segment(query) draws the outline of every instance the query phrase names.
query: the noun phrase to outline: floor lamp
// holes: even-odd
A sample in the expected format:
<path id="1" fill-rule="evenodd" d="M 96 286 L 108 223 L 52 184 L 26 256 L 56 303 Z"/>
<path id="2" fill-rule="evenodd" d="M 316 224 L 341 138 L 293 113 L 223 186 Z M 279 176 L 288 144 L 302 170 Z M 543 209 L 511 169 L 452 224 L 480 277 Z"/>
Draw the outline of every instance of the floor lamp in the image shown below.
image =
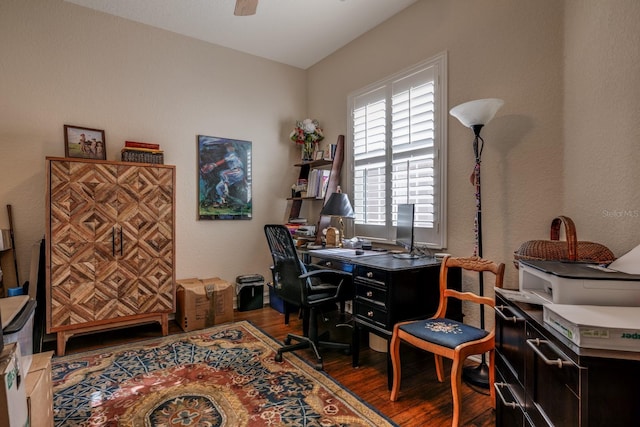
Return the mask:
<path id="1" fill-rule="evenodd" d="M 484 141 L 480 134 L 482 127 L 488 123 L 505 102 L 499 99 L 492 98 L 470 101 L 459 105 L 450 109 L 450 114 L 458 119 L 463 125 L 472 129 L 474 133 L 473 147 L 475 158 L 475 167 L 470 179 L 475 188 L 476 205 L 475 228 L 475 246 L 473 255 L 482 258 L 482 219 L 481 196 L 481 177 L 480 170 L 482 153 L 484 145 Z M 486 361 L 486 355 L 482 354 L 481 362 L 478 366 L 465 368 L 463 372 L 463 379 L 467 382 L 477 386 L 485 388 L 489 388 L 489 371 Z M 479 295 L 484 296 L 483 272 L 479 272 Z M 481 307 L 480 314 L 480 327 L 484 329 L 485 320 L 484 311 Z"/>

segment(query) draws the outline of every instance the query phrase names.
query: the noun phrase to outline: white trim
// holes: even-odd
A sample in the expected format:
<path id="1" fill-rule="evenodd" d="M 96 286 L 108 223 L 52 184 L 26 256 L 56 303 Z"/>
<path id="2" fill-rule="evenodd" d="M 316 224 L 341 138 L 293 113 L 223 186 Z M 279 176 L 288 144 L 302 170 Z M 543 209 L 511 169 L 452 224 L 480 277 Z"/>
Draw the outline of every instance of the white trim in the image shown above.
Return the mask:
<path id="1" fill-rule="evenodd" d="M 352 113 L 356 96 L 361 96 L 387 85 L 393 81 L 430 67 L 434 67 L 436 98 L 435 119 L 436 125 L 434 138 L 438 169 L 438 185 L 436 189 L 439 193 L 437 211 L 438 218 L 435 224 L 437 240 L 429 243 L 416 241 L 418 245 L 426 246 L 436 249 L 447 248 L 447 168 L 448 160 L 447 156 L 448 148 L 448 99 L 447 82 L 448 56 L 446 50 L 430 58 L 351 93 L 347 97 L 347 122 L 348 130 L 345 143 L 346 163 L 346 177 L 343 178 L 345 183 L 347 193 L 353 195 L 353 188 L 354 164 L 352 156 L 353 150 L 353 118 Z M 390 237 L 386 239 L 372 239 L 387 243 L 393 243 Z M 354 229 L 351 229 L 352 236 Z"/>

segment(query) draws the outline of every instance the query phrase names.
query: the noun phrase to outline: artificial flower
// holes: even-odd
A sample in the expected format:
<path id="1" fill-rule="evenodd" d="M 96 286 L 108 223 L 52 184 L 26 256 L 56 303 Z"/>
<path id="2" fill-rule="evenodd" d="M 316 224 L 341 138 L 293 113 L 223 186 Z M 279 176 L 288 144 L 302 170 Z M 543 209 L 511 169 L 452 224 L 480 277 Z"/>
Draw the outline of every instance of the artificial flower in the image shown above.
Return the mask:
<path id="1" fill-rule="evenodd" d="M 319 123 L 317 120 L 305 119 L 304 120 L 296 122 L 296 125 L 290 135 L 290 139 L 297 144 L 312 143 L 318 143 L 324 139 L 323 130 L 319 127 Z"/>

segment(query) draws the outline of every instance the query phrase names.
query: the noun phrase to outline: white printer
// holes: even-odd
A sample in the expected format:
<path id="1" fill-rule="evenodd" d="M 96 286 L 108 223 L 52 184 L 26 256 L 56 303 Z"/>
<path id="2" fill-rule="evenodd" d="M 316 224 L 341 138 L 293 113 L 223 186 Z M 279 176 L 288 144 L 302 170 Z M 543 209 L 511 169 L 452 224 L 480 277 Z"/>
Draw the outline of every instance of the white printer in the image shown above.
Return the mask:
<path id="1" fill-rule="evenodd" d="M 532 293 L 550 303 L 583 305 L 640 307 L 640 274 L 629 274 L 600 268 L 592 264 L 558 261 L 541 261 L 531 260 L 519 262 L 519 288 L 522 293 Z"/>
<path id="2" fill-rule="evenodd" d="M 628 351 L 640 351 L 640 275 L 623 273 L 590 264 L 558 261 L 519 261 L 519 279 L 520 293 L 538 300 L 543 306 L 543 321 L 559 332 L 578 346 L 589 348 Z"/>

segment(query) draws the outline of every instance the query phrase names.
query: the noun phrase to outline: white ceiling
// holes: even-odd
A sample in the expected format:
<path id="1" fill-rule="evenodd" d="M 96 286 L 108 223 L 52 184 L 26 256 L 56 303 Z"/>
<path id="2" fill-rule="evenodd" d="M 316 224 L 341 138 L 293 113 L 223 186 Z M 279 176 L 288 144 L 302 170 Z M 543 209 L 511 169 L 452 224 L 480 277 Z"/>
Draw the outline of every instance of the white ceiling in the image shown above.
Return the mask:
<path id="1" fill-rule="evenodd" d="M 257 12 L 254 16 L 234 17 L 235 0 L 64 0 L 72 3 L 230 48 L 300 68 L 306 69 L 418 0 L 259 0 Z"/>

